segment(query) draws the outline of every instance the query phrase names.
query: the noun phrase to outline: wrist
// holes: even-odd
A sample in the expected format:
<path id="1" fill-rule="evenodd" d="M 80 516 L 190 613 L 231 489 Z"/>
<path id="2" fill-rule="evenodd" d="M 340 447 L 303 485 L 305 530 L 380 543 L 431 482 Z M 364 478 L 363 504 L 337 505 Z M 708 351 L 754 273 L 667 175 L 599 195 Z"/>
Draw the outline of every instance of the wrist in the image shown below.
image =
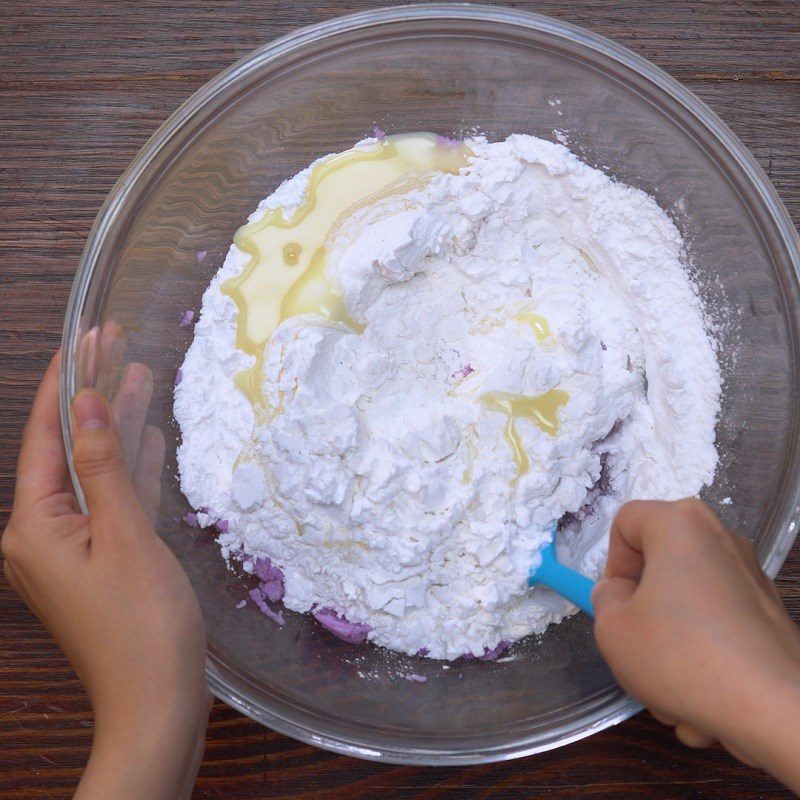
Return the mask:
<path id="1" fill-rule="evenodd" d="M 800 660 L 794 664 L 794 674 L 787 676 L 773 686 L 759 727 L 760 733 L 758 747 L 757 763 L 794 791 L 800 794 Z"/>
<path id="2" fill-rule="evenodd" d="M 749 681 L 745 697 L 739 697 L 736 719 L 729 719 L 721 740 L 734 756 L 749 764 L 764 769 L 796 792 L 800 793 L 800 658 L 787 658 Z"/>
<path id="3" fill-rule="evenodd" d="M 96 715 L 94 737 L 90 759 L 80 787 L 85 783 L 93 789 L 85 794 L 79 791 L 75 798 L 113 797 L 128 800 L 172 800 L 189 796 L 202 757 L 209 706 L 209 695 L 205 690 L 200 697 L 174 697 L 156 707 L 146 703 L 130 703 L 127 708 L 123 702 L 116 703 L 113 708 L 101 707 Z"/>

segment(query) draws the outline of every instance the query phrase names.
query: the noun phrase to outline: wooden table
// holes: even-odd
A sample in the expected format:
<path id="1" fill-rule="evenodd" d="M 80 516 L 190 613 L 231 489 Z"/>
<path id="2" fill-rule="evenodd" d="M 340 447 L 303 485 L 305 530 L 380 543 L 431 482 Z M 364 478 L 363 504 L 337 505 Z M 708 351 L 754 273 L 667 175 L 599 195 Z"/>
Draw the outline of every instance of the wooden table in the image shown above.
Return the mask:
<path id="1" fill-rule="evenodd" d="M 0 525 L 4 524 L 11 506 L 14 466 L 21 428 L 35 387 L 49 357 L 58 344 L 70 285 L 88 229 L 107 191 L 143 143 L 174 108 L 221 69 L 264 42 L 304 24 L 385 3 L 249 0 L 221 3 L 186 0 L 126 2 L 87 0 L 3 0 L 0 4 L 0 456 Z M 269 732 L 217 702 L 212 714 L 206 753 L 197 784 L 195 798 L 416 798 L 435 799 L 576 798 L 789 798 L 791 794 L 764 775 L 739 765 L 721 749 L 695 753 L 676 744 L 671 733 L 644 714 L 614 729 L 552 753 L 501 765 L 455 769 L 383 766 L 336 756 Z M 774 182 L 797 223 L 800 219 L 800 10 L 798 0 L 607 2 L 540 1 L 509 4 L 564 18 L 616 39 L 659 65 L 684 82 L 720 114 L 750 148 Z M 47 633 L 6 585 L 0 585 L 0 798 L 69 798 L 90 747 L 92 719 L 82 688 Z M 778 582 L 791 613 L 800 615 L 800 548 L 794 548 Z"/>

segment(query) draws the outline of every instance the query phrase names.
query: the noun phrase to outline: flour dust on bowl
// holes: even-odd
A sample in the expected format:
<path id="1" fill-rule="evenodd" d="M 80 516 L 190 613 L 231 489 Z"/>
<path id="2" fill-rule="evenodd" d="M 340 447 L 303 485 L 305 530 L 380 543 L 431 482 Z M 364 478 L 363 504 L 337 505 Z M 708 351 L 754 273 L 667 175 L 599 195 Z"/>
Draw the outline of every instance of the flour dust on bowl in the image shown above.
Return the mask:
<path id="1" fill-rule="evenodd" d="M 208 676 L 212 691 L 253 718 L 296 738 L 355 756 L 404 763 L 456 764 L 508 759 L 565 744 L 625 719 L 639 707 L 617 687 L 594 646 L 589 618 L 577 614 L 515 643 L 500 660 L 436 660 L 338 640 L 308 615 L 283 610 L 284 626 L 240 603 L 251 588 L 226 567 L 213 532 L 181 522 L 188 509 L 178 481 L 178 429 L 172 416 L 173 384 L 195 332 L 204 293 L 225 260 L 235 233 L 261 200 L 322 155 L 346 151 L 378 127 L 389 134 L 429 130 L 460 140 L 478 131 L 493 143 L 519 132 L 555 143 L 561 133 L 579 160 L 652 197 L 684 238 L 695 289 L 713 325 L 723 388 L 715 444 L 720 461 L 703 496 L 734 527 L 752 538 L 765 569 L 775 575 L 794 539 L 798 503 L 797 344 L 800 328 L 797 272 L 800 256 L 789 217 L 765 176 L 731 132 L 696 98 L 656 68 L 607 40 L 553 20 L 494 7 L 418 6 L 369 12 L 300 31 L 253 53 L 199 91 L 156 134 L 116 186 L 93 227 L 74 286 L 65 327 L 62 384 L 65 440 L 70 443 L 68 399 L 88 384 L 112 396 L 120 381 L 120 352 L 90 332 L 99 326 L 125 341 L 123 363 L 143 361 L 155 372 L 155 391 L 148 420 L 163 429 L 169 444 L 157 527 L 187 571 L 203 607 L 209 633 Z M 493 435 L 506 479 L 524 484 L 536 457 L 534 423 L 515 414 L 509 394 L 540 395 L 553 389 L 578 397 L 573 371 L 553 369 L 564 385 L 511 386 L 485 381 L 488 365 L 462 376 L 484 400 L 461 406 L 459 420 L 470 414 Z M 370 328 L 368 291 L 362 309 L 341 302 L 341 287 L 308 280 L 308 293 L 290 298 L 288 306 L 303 312 L 327 308 L 340 341 Z M 555 310 L 547 318 L 533 305 L 512 309 L 523 317 L 484 334 L 538 347 L 543 318 L 556 337 L 573 335 Z M 240 385 L 230 390 L 254 409 L 246 374 L 250 361 L 230 365 Z M 554 412 L 563 432 L 571 423 L 568 401 Z M 277 311 L 277 334 L 299 324 Z M 475 641 L 475 653 L 494 641 L 482 631 Z M 304 326 L 302 336 L 318 336 L 323 325 Z M 249 335 L 255 346 L 266 331 L 256 326 Z M 284 257 L 299 261 L 305 256 L 290 247 Z"/>

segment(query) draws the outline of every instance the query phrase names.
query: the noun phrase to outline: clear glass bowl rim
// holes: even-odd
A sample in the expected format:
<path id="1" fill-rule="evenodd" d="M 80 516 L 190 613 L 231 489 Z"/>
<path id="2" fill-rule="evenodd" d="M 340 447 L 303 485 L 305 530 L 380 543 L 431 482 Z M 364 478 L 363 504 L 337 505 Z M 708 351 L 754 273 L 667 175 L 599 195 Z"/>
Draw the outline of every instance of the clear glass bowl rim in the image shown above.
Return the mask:
<path id="1" fill-rule="evenodd" d="M 667 95 L 705 127 L 736 164 L 769 213 L 793 267 L 795 280 L 800 280 L 800 240 L 788 212 L 766 174 L 740 140 L 708 106 L 674 78 L 644 58 L 605 37 L 548 16 L 504 7 L 464 3 L 436 3 L 382 8 L 343 16 L 299 29 L 258 48 L 217 75 L 188 98 L 149 139 L 113 187 L 97 215 L 81 257 L 70 294 L 63 331 L 60 388 L 62 432 L 74 485 L 78 487 L 71 459 L 72 423 L 69 404 L 75 392 L 75 343 L 81 329 L 81 318 L 88 290 L 106 238 L 115 220 L 124 213 L 130 190 L 181 129 L 193 117 L 239 81 L 273 61 L 321 41 L 351 32 L 399 22 L 466 20 L 537 31 L 614 60 Z M 244 714 L 278 732 L 307 743 L 345 755 L 389 763 L 424 765 L 466 765 L 510 760 L 563 746 L 626 720 L 643 709 L 637 701 L 620 691 L 612 701 L 596 708 L 576 722 L 493 748 L 444 750 L 399 745 L 377 749 L 358 739 L 331 738 L 255 703 L 231 684 L 236 680 L 211 653 L 206 662 L 207 680 L 212 693 Z M 794 476 L 792 511 L 778 524 L 783 532 L 762 559 L 762 566 L 771 578 L 777 574 L 794 542 L 800 510 L 800 476 Z M 78 488 L 80 504 L 86 510 Z"/>

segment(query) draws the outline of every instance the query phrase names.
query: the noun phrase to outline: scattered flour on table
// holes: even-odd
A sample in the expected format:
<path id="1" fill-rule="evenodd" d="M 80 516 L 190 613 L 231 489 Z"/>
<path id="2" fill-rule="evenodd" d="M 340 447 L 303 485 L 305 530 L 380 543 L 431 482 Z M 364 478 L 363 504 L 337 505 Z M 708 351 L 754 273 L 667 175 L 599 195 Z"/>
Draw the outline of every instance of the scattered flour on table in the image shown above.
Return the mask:
<path id="1" fill-rule="evenodd" d="M 706 331 L 701 303 L 687 275 L 679 232 L 652 198 L 584 164 L 564 146 L 519 134 L 499 143 L 471 140 L 472 162 L 457 175 L 438 174 L 422 188 L 379 201 L 344 220 L 328 250 L 328 273 L 344 290 L 350 316 L 365 327 L 362 334 L 310 315 L 287 319 L 276 329 L 266 349 L 263 393 L 283 397 L 281 414 L 256 427 L 251 405 L 232 380 L 254 360 L 235 348 L 237 309 L 220 284 L 240 272 L 248 257 L 234 246 L 208 288 L 175 392 L 175 415 L 182 432 L 178 458 L 182 490 L 205 524 L 224 517 L 229 526 L 218 538 L 223 553 L 267 557 L 285 573 L 285 606 L 299 612 L 328 607 L 351 621 L 368 625 L 374 643 L 411 654 L 425 647 L 434 659 L 480 654 L 558 622 L 576 608 L 544 589 L 527 590 L 526 576 L 557 521 L 560 558 L 592 577 L 602 569 L 611 517 L 630 498 L 674 498 L 695 494 L 712 480 L 717 460 L 714 435 L 721 381 L 713 341 Z M 537 396 L 554 389 L 568 393 L 555 436 L 522 417 L 513 422 L 530 466 L 521 474 L 508 439 L 508 417 L 479 401 L 486 391 Z M 310 168 L 296 175 L 260 204 L 251 221 L 282 205 L 287 215 L 303 198 Z M 549 325 L 550 337 L 521 321 L 526 313 L 540 315 Z M 238 463 L 245 446 L 256 455 L 249 463 Z"/>

